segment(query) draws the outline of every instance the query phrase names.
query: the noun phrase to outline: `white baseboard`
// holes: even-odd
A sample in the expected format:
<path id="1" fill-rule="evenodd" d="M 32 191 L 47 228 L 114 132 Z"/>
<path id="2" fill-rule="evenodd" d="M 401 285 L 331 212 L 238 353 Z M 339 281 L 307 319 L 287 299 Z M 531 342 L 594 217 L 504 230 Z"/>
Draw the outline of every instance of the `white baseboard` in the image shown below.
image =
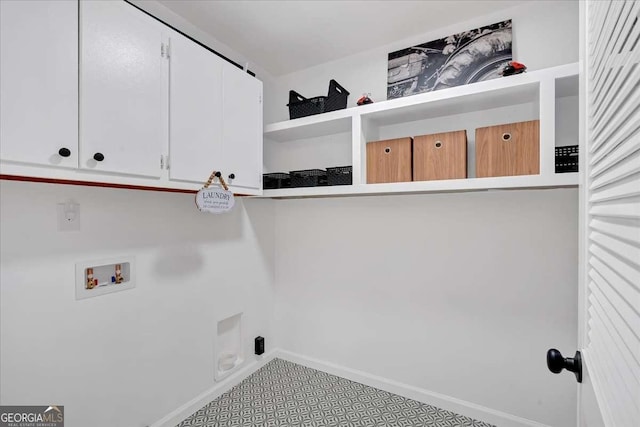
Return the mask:
<path id="1" fill-rule="evenodd" d="M 193 399 L 149 426 L 150 427 L 174 427 L 210 402 L 229 390 L 273 359 L 277 350 L 273 350 L 260 357 L 260 359 L 247 364 L 236 372 L 230 375 Z"/>
<path id="2" fill-rule="evenodd" d="M 283 350 L 276 350 L 274 357 L 279 358 L 341 377 L 369 386 L 447 410 L 501 427 L 550 427 L 541 423 L 516 416 L 442 394 L 405 384 L 388 379 L 320 360 Z"/>
<path id="3" fill-rule="evenodd" d="M 411 399 L 502 427 L 549 427 L 547 425 L 438 393 L 338 365 L 280 349 L 275 349 L 263 355 L 260 360 L 252 362 L 206 391 L 154 423 L 149 427 L 174 427 L 189 416 L 239 383 L 274 358 L 279 358 L 335 375 Z"/>

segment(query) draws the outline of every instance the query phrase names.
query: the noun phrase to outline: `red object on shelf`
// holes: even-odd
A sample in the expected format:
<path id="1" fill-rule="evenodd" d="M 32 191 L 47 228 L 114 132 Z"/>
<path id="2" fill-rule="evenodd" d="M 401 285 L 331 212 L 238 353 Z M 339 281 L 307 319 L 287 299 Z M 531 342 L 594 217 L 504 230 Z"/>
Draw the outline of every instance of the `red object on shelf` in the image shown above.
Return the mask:
<path id="1" fill-rule="evenodd" d="M 370 97 L 370 94 L 363 94 L 363 96 L 362 97 L 358 99 L 357 104 L 359 106 L 373 103 L 373 101 Z"/>
<path id="2" fill-rule="evenodd" d="M 500 73 L 503 76 L 508 76 L 525 72 L 527 68 L 524 64 L 515 61 L 511 61 L 504 68 Z"/>

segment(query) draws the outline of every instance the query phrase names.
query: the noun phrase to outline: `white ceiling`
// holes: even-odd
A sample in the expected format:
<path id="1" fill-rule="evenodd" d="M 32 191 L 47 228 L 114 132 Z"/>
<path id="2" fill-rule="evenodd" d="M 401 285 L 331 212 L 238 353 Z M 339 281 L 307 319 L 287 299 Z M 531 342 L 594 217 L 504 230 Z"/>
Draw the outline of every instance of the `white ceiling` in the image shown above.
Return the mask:
<path id="1" fill-rule="evenodd" d="M 162 4 L 233 49 L 254 61 L 273 76 L 282 75 L 401 40 L 439 28 L 511 7 L 527 0 L 461 1 L 457 0 L 439 1 L 347 1 L 289 1 L 159 0 Z"/>

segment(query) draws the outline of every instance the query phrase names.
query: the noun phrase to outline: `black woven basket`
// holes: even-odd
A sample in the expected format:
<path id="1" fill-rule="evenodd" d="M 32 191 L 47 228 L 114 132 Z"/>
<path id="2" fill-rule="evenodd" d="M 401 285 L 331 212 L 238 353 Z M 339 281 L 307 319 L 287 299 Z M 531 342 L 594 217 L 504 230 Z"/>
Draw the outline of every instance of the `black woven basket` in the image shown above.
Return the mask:
<path id="1" fill-rule="evenodd" d="M 555 147 L 555 172 L 559 173 L 578 172 L 579 168 L 579 155 L 578 145 L 572 146 Z"/>
<path id="2" fill-rule="evenodd" d="M 294 119 L 307 116 L 323 113 L 324 111 L 324 103 L 326 97 L 322 96 L 307 99 L 291 89 L 289 97 L 290 101 L 287 105 L 289 107 L 290 119 Z"/>
<path id="3" fill-rule="evenodd" d="M 263 174 L 263 189 L 272 189 L 289 188 L 291 183 L 290 175 L 287 173 L 270 173 L 266 174 Z"/>
<path id="4" fill-rule="evenodd" d="M 343 166 L 341 167 L 331 167 L 326 169 L 327 173 L 327 181 L 329 186 L 342 185 L 352 185 L 352 166 Z"/>
<path id="5" fill-rule="evenodd" d="M 327 175 L 326 171 L 319 169 L 311 169 L 307 170 L 292 171 L 290 172 L 291 180 L 291 187 L 304 187 L 327 186 Z"/>
<path id="6" fill-rule="evenodd" d="M 349 92 L 333 79 L 330 82 L 327 96 L 320 96 L 311 98 L 307 98 L 292 90 L 289 93 L 289 106 L 290 119 L 294 119 L 303 117 L 346 108 Z"/>

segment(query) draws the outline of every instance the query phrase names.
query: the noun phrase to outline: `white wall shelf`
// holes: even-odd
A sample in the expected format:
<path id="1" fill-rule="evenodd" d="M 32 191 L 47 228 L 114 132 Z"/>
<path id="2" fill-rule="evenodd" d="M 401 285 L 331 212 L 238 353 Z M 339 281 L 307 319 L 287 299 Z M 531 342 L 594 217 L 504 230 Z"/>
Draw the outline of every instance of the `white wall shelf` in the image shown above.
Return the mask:
<path id="1" fill-rule="evenodd" d="M 421 193 L 454 192 L 476 191 L 506 189 L 560 188 L 565 187 L 574 187 L 578 185 L 578 173 L 564 173 L 549 177 L 538 175 L 463 179 L 451 180 L 424 181 L 389 183 L 334 186 L 289 188 L 273 190 L 265 190 L 263 197 L 282 198 L 305 197 L 323 197 L 330 196 L 392 194 Z"/>
<path id="2" fill-rule="evenodd" d="M 270 124 L 265 126 L 264 138 L 279 142 L 290 141 L 317 137 L 351 131 L 351 120 L 355 109 L 350 109 L 340 110 L 319 115 L 314 115 L 293 120 Z"/>
<path id="3" fill-rule="evenodd" d="M 344 166 L 344 153 L 335 156 L 335 163 L 331 164 L 330 150 L 335 150 L 335 140 L 350 134 L 351 160 L 353 167 L 353 185 L 343 186 L 289 188 L 263 191 L 263 197 L 283 198 L 296 197 L 323 197 L 352 195 L 473 191 L 504 189 L 571 187 L 578 186 L 578 173 L 555 174 L 555 146 L 578 144 L 577 112 L 578 108 L 578 64 L 574 63 L 518 75 L 432 92 L 266 125 L 264 134 L 265 144 L 265 172 L 287 172 L 300 169 Z M 468 179 L 379 184 L 366 184 L 366 143 L 377 140 L 457 130 L 465 128 L 468 132 Z M 475 178 L 475 128 L 528 120 L 540 120 L 540 175 Z M 326 151 L 316 161 L 318 150 Z"/>

